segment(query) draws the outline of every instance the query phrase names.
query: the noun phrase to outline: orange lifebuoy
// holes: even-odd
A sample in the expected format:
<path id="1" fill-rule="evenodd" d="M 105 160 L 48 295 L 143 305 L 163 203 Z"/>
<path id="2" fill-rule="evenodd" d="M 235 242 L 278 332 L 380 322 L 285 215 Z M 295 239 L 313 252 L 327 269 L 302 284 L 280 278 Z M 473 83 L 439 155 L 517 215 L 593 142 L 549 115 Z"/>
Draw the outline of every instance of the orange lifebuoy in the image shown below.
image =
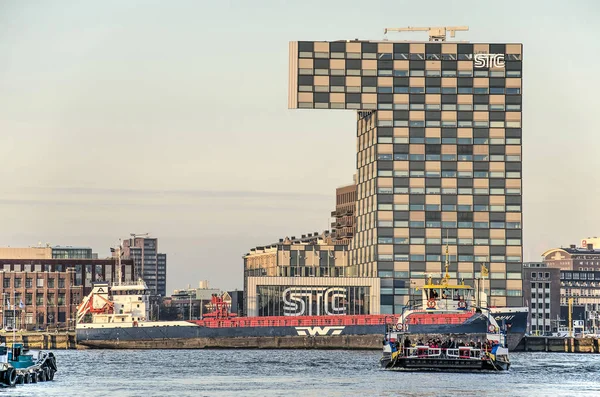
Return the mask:
<path id="1" fill-rule="evenodd" d="M 430 308 L 435 308 L 436 304 L 436 303 L 435 299 L 429 299 L 427 303 L 427 307 Z"/>
<path id="2" fill-rule="evenodd" d="M 488 329 L 490 333 L 493 333 L 495 330 L 495 326 L 493 325 L 489 325 Z"/>
<path id="3" fill-rule="evenodd" d="M 461 300 L 461 301 L 458 302 L 458 307 L 461 308 L 466 308 L 466 302 Z"/>

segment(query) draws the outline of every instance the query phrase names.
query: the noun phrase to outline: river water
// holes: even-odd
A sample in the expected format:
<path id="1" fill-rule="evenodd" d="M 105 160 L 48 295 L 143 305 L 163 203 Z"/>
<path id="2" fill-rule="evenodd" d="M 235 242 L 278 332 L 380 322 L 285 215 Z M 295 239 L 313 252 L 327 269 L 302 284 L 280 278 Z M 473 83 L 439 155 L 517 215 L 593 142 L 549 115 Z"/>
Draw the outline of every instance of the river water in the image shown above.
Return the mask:
<path id="1" fill-rule="evenodd" d="M 218 350 L 173 350 L 151 351 L 92 350 L 80 351 L 56 351 L 59 370 L 53 382 L 19 386 L 15 388 L 0 390 L 0 396 L 79 396 L 84 397 L 107 396 L 113 397 L 128 396 L 152 397 L 157 396 L 297 396 L 455 396 L 600 396 L 600 355 L 548 353 L 515 353 L 510 356 L 514 366 L 507 373 L 485 373 L 409 372 L 385 371 L 378 368 L 379 352 L 372 351 Z"/>

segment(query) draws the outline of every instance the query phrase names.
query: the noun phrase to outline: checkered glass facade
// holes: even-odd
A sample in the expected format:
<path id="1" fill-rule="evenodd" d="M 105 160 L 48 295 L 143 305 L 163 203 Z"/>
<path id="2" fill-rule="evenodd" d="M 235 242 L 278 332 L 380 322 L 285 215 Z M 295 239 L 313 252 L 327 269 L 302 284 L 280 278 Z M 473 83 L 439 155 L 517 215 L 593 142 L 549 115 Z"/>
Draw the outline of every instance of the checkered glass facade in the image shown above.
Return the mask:
<path id="1" fill-rule="evenodd" d="M 289 107 L 300 109 L 355 109 L 357 117 L 357 178 L 356 233 L 350 244 L 349 274 L 364 277 L 381 277 L 381 313 L 398 313 L 411 297 L 420 300 L 417 288 L 425 283 L 426 274 L 439 275 L 443 272 L 446 245 L 449 245 L 450 278 L 472 284 L 484 263 L 490 269 L 489 292 L 493 306 L 522 306 L 522 300 L 522 44 L 480 44 L 441 42 L 338 41 L 334 42 L 290 42 L 290 64 Z"/>

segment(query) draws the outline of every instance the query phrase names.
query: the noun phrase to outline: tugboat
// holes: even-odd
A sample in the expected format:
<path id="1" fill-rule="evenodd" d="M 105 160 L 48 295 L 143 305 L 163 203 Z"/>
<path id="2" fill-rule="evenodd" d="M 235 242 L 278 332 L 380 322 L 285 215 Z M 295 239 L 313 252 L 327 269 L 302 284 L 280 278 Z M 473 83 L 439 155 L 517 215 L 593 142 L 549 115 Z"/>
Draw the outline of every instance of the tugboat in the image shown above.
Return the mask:
<path id="1" fill-rule="evenodd" d="M 13 329 L 13 342 L 10 350 L 3 342 L 0 346 L 0 386 L 11 387 L 20 384 L 25 384 L 49 381 L 52 381 L 57 370 L 56 358 L 52 352 L 42 351 L 28 351 L 22 343 L 16 343 L 16 323 Z M 13 318 L 16 318 L 14 311 Z"/>
<path id="2" fill-rule="evenodd" d="M 406 307 L 396 324 L 387 324 L 382 357 L 379 364 L 385 369 L 475 370 L 509 370 L 510 364 L 506 339 L 506 330 L 500 327 L 485 304 L 487 297 L 483 290 L 478 290 L 476 296 L 472 296 L 474 289 L 467 285 L 449 285 L 448 263 L 446 260 L 446 273 L 439 283 L 433 284 L 433 277 L 429 276 L 427 284 L 422 287 L 422 308 Z M 481 275 L 487 275 L 487 269 L 483 265 Z"/>
<path id="3" fill-rule="evenodd" d="M 11 350 L 7 355 L 8 364 L 12 366 L 16 374 L 15 384 L 23 384 L 52 381 L 57 370 L 56 359 L 53 352 L 39 351 L 35 355 L 33 351 L 25 354 L 23 344 L 19 343 L 13 343 Z"/>

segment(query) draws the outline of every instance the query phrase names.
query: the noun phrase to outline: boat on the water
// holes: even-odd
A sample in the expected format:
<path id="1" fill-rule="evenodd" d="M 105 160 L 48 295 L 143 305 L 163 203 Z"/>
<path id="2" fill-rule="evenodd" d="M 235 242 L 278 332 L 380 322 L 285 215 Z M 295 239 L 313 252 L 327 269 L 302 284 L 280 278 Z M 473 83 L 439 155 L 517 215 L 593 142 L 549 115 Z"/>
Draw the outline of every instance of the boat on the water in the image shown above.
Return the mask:
<path id="1" fill-rule="evenodd" d="M 0 386 L 6 387 L 10 387 L 21 384 L 25 384 L 41 382 L 52 381 L 58 369 L 57 367 L 56 358 L 52 352 L 42 351 L 25 351 L 23 344 L 19 343 L 14 343 L 10 349 L 4 344 L 0 345 Z"/>
<path id="2" fill-rule="evenodd" d="M 309 337 L 320 340 L 338 340 L 337 344 L 344 343 L 342 337 L 368 337 L 372 342 L 370 347 L 376 347 L 380 336 L 385 332 L 386 323 L 398 321 L 401 315 L 349 315 L 237 317 L 230 314 L 227 304 L 219 296 L 214 296 L 209 305 L 213 311 L 199 320 L 161 321 L 150 321 L 150 291 L 142 279 L 134 282 L 95 282 L 91 292 L 78 307 L 76 331 L 77 342 L 80 347 L 125 349 L 146 348 L 155 349 L 221 347 L 225 344 L 232 347 L 279 347 L 271 344 L 272 337 L 285 337 L 285 341 Z M 514 349 L 524 335 L 527 317 L 512 313 L 517 308 L 493 308 L 488 311 L 492 317 L 504 317 L 504 327 L 507 333 L 509 348 Z M 473 288 L 464 285 L 448 287 L 448 292 L 453 298 L 458 296 L 460 291 Z M 436 302 L 436 306 L 447 305 L 448 300 L 440 298 Z M 428 298 L 421 303 L 412 305 L 416 311 L 417 306 L 427 307 Z M 473 311 L 476 302 L 468 302 L 467 311 Z M 459 318 L 464 310 L 449 316 Z M 302 342 L 297 346 L 306 346 Z M 328 346 L 336 347 L 335 343 Z"/>
<path id="3" fill-rule="evenodd" d="M 483 290 L 477 292 L 476 296 L 473 295 L 474 289 L 467 285 L 450 285 L 446 264 L 446 275 L 439 282 L 434 284 L 431 277 L 426 285 L 422 286 L 422 296 L 427 305 L 425 309 L 407 309 L 396 322 L 387 325 L 383 345 L 383 355 L 379 363 L 385 369 L 444 370 L 508 370 L 510 366 L 506 335 L 506 328 L 499 325 L 485 305 L 487 298 Z"/>

